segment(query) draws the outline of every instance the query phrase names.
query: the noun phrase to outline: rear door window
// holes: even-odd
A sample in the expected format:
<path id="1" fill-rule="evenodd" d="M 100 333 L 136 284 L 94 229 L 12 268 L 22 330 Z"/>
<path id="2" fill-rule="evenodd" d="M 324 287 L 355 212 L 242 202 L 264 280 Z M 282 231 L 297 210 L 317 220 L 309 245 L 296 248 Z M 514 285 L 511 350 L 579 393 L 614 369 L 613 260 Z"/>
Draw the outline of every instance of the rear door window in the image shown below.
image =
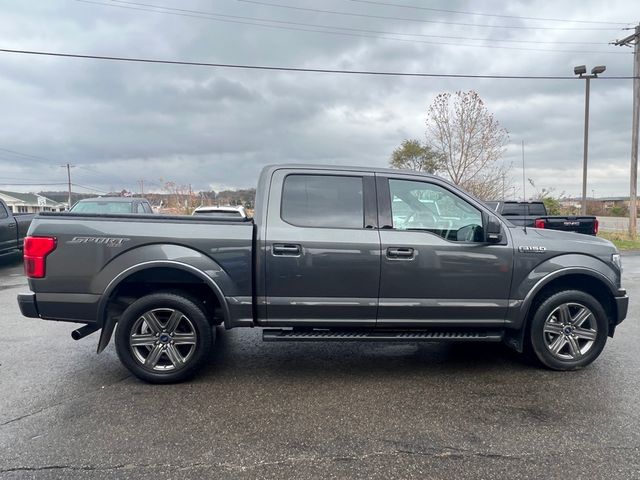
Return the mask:
<path id="1" fill-rule="evenodd" d="M 282 195 L 281 218 L 286 222 L 296 226 L 307 227 L 346 228 L 364 228 L 363 178 L 358 176 L 314 175 L 291 174 L 285 178 Z"/>

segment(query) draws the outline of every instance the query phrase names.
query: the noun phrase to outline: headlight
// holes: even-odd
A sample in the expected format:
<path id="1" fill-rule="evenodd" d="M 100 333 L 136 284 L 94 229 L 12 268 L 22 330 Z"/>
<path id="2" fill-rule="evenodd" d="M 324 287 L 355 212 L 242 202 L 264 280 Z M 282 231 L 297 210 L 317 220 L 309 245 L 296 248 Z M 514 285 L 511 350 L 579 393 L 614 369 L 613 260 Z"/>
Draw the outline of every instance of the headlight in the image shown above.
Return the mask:
<path id="1" fill-rule="evenodd" d="M 615 253 L 617 254 L 612 254 L 611 261 L 618 267 L 621 272 L 622 270 L 622 265 L 621 258 L 620 254 Z"/>

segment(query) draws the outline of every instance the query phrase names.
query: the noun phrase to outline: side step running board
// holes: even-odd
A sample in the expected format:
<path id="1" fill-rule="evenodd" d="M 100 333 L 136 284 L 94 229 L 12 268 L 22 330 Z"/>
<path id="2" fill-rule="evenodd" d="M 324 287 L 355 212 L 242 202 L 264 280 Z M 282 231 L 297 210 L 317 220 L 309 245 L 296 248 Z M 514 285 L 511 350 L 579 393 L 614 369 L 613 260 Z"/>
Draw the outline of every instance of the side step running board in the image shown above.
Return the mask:
<path id="1" fill-rule="evenodd" d="M 315 330 L 299 331 L 288 329 L 263 329 L 263 341 L 273 342 L 284 341 L 371 341 L 440 342 L 474 341 L 479 342 L 500 342 L 503 338 L 503 331 L 499 330 L 487 331 L 345 331 Z"/>

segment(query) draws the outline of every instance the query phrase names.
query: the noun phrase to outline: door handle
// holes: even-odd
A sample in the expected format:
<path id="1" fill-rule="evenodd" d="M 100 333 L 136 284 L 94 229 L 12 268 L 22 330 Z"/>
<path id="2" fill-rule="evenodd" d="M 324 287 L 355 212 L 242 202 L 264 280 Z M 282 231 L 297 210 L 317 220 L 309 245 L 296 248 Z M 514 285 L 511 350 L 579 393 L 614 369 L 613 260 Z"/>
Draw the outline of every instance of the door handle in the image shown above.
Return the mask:
<path id="1" fill-rule="evenodd" d="M 302 249 L 301 245 L 295 244 L 273 244 L 272 249 L 272 254 L 278 256 L 300 256 Z"/>
<path id="2" fill-rule="evenodd" d="M 16 228 L 16 224 L 14 223 L 9 223 L 8 226 L 8 228 L 13 229 L 11 228 Z"/>
<path id="3" fill-rule="evenodd" d="M 392 259 L 414 259 L 414 249 L 409 247 L 389 247 L 386 251 L 387 258 Z"/>

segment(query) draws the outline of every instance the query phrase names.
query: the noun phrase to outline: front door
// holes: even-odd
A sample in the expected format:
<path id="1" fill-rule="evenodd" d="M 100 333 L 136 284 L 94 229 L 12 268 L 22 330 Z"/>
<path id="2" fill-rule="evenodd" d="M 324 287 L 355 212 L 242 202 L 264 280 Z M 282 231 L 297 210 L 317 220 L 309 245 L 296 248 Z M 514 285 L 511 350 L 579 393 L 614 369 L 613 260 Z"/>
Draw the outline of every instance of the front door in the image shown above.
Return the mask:
<path id="1" fill-rule="evenodd" d="M 274 172 L 271 182 L 265 243 L 266 305 L 267 324 L 271 326 L 348 327 L 375 326 L 380 272 L 380 242 L 376 214 L 375 175 L 345 171 L 338 174 L 317 170 L 306 171 L 281 169 Z"/>
<path id="2" fill-rule="evenodd" d="M 513 250 L 505 234 L 503 244 L 489 244 L 484 241 L 483 220 L 490 213 L 475 200 L 454 191 L 447 183 L 427 177 L 422 181 L 399 176 L 377 176 L 380 213 L 380 227 L 382 258 L 378 326 L 389 327 L 434 326 L 502 326 L 507 312 L 512 270 Z"/>

